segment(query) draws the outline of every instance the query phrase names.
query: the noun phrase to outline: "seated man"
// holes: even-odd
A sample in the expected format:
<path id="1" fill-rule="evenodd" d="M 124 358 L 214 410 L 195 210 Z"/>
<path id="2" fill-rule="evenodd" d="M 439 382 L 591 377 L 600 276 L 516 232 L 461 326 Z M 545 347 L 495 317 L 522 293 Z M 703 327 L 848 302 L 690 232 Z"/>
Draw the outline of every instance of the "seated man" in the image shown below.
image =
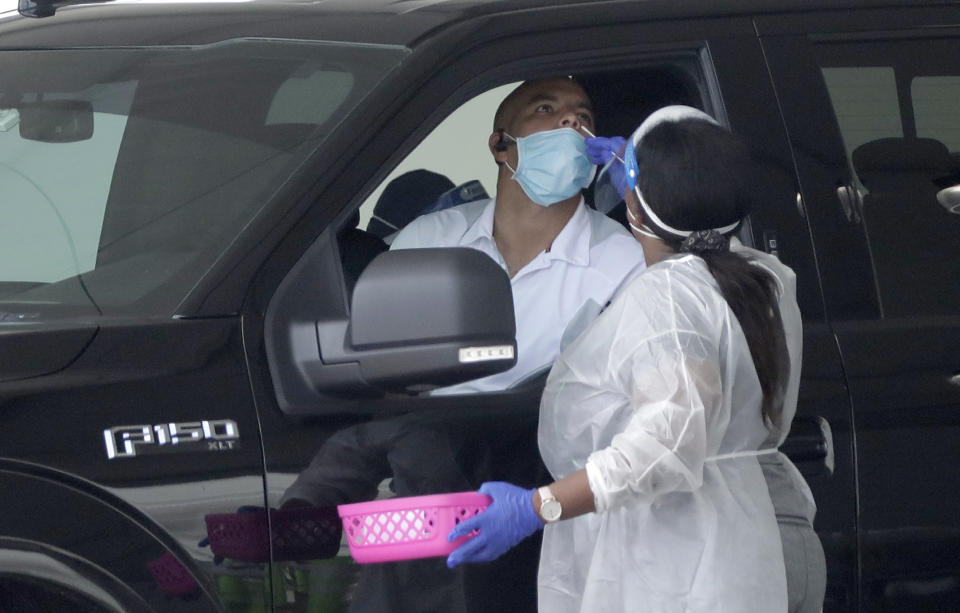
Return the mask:
<path id="1" fill-rule="evenodd" d="M 586 206 L 580 192 L 592 179 L 594 167 L 584 153 L 582 127 L 592 131 L 594 121 L 586 92 L 572 79 L 556 78 L 525 82 L 507 96 L 497 110 L 488 146 L 499 168 L 496 198 L 469 203 L 416 218 L 395 237 L 390 249 L 465 246 L 481 250 L 503 266 L 511 278 L 516 318 L 518 361 L 509 371 L 441 389 L 434 393 L 459 393 L 501 390 L 551 365 L 564 342 L 573 339 L 610 299 L 618 288 L 644 268 L 642 248 L 620 225 Z M 392 431 L 391 439 L 401 430 L 393 420 L 371 422 L 342 431 L 329 439 L 323 448 L 337 448 L 338 461 L 321 451 L 285 493 L 282 501 L 301 500 L 316 505 L 349 503 L 370 498 L 381 478 L 344 477 L 342 466 L 384 465 L 383 461 L 350 461 L 342 455 L 350 448 L 383 449 L 382 438 Z M 411 447 L 411 453 L 425 455 L 422 445 Z M 406 496 L 432 492 L 402 492 Z M 396 452 L 396 439 L 388 445 Z"/>
<path id="2" fill-rule="evenodd" d="M 488 146 L 499 168 L 495 199 L 472 202 L 419 217 L 395 236 L 390 249 L 464 246 L 481 250 L 500 264 L 510 276 L 515 308 L 518 363 L 509 371 L 435 391 L 446 394 L 504 390 L 533 373 L 546 370 L 558 355 L 562 344 L 576 336 L 612 297 L 616 290 L 644 267 L 642 248 L 620 225 L 586 206 L 580 192 L 592 179 L 595 168 L 585 155 L 582 128 L 594 131 L 590 101 L 581 87 L 569 78 L 528 81 L 517 88 L 499 105 Z M 311 462 L 284 494 L 281 504 L 326 506 L 372 499 L 381 480 L 393 476 L 392 488 L 399 497 L 474 489 L 480 484 L 463 472 L 459 456 L 477 454 L 460 452 L 466 433 L 442 417 L 415 413 L 356 425 L 337 432 L 325 441 Z M 351 611 L 466 611 L 462 569 L 447 570 L 442 559 L 365 566 L 351 606 Z M 532 430 L 529 448 L 537 449 Z"/>
<path id="3" fill-rule="evenodd" d="M 391 249 L 464 246 L 481 250 L 500 264 L 510 275 L 515 307 L 518 354 L 517 364 L 509 371 L 440 390 L 441 394 L 500 390 L 537 371 L 548 368 L 559 353 L 562 337 L 572 339 L 607 303 L 617 288 L 643 268 L 643 254 L 637 242 L 615 222 L 585 205 L 580 191 L 592 181 L 594 166 L 584 154 L 583 137 L 595 128 L 589 98 L 578 84 L 567 77 L 526 82 L 510 93 L 497 110 L 488 146 L 499 168 L 495 198 L 471 203 L 417 218 L 402 230 L 392 242 Z"/>

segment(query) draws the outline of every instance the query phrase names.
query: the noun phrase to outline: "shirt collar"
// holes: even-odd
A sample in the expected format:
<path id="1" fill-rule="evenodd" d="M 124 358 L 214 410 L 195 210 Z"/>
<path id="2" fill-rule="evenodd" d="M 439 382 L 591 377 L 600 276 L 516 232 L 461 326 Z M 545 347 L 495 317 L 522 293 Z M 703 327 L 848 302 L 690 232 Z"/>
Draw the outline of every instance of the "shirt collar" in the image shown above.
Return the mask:
<path id="1" fill-rule="evenodd" d="M 564 227 L 554 240 L 547 255 L 552 259 L 561 259 L 577 265 L 588 265 L 591 236 L 590 214 L 582 197 L 575 211 Z M 460 245 L 467 246 L 482 242 L 495 246 L 495 242 L 492 234 L 493 228 L 496 200 L 494 197 L 485 207 L 480 215 L 463 235 L 460 241 Z"/>
<path id="2" fill-rule="evenodd" d="M 496 198 L 491 198 L 480 215 L 460 238 L 460 246 L 469 246 L 481 241 L 495 246 L 495 242 L 492 235 L 494 219 L 494 211 L 496 203 Z"/>

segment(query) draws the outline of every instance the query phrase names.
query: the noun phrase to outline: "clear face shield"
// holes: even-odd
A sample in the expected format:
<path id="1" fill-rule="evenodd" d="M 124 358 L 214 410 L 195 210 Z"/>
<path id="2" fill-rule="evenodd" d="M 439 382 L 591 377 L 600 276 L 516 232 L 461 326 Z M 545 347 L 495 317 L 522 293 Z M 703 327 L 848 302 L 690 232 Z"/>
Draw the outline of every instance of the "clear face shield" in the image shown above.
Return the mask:
<path id="1" fill-rule="evenodd" d="M 661 240 L 664 233 L 681 241 L 690 236 L 694 231 L 674 228 L 660 219 L 645 199 L 637 184 L 639 173 L 636 151 L 643 137 L 656 125 L 669 121 L 698 120 L 721 126 L 714 119 L 699 109 L 677 105 L 660 108 L 646 118 L 628 139 L 594 137 L 595 143 L 590 144 L 596 148 L 590 157 L 596 161 L 599 156 L 610 157 L 599 173 L 594 188 L 594 204 L 597 210 L 605 214 L 622 202 L 627 191 L 632 191 L 636 198 L 639 210 L 636 215 L 627 207 L 628 222 L 632 230 L 638 234 Z M 733 223 L 709 230 L 725 236 L 737 229 L 740 223 L 739 219 Z M 658 228 L 656 234 L 651 228 Z"/>
<path id="2" fill-rule="evenodd" d="M 594 206 L 600 213 L 607 214 L 624 201 L 622 187 L 614 177 L 618 173 L 622 176 L 624 172 L 624 165 L 621 159 L 614 157 L 598 171 L 593 193 Z M 612 166 L 618 167 L 611 171 Z"/>
<path id="3" fill-rule="evenodd" d="M 618 151 L 611 151 L 609 161 L 597 172 L 597 180 L 594 186 L 594 205 L 599 212 L 607 214 L 622 202 L 626 191 L 635 187 L 637 174 L 636 159 L 632 139 L 627 141 Z"/>

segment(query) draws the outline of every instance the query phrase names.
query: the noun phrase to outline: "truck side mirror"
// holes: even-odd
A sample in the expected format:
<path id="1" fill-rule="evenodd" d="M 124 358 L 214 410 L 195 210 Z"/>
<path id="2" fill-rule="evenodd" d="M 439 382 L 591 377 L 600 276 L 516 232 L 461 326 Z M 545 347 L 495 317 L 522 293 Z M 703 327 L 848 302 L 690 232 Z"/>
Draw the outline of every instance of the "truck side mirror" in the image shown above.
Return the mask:
<path id="1" fill-rule="evenodd" d="M 515 318 L 510 281 L 503 269 L 482 252 L 466 248 L 396 250 L 381 253 L 366 268 L 356 283 L 348 315 L 321 312 L 311 319 L 286 318 L 268 308 L 267 349 L 279 403 L 285 412 L 300 415 L 326 412 L 317 401 L 315 410 L 286 392 L 305 386 L 317 394 L 346 398 L 376 395 L 386 392 L 413 393 L 462 382 L 504 371 L 516 364 Z M 305 287 L 299 290 L 310 293 L 331 292 L 331 288 Z"/>

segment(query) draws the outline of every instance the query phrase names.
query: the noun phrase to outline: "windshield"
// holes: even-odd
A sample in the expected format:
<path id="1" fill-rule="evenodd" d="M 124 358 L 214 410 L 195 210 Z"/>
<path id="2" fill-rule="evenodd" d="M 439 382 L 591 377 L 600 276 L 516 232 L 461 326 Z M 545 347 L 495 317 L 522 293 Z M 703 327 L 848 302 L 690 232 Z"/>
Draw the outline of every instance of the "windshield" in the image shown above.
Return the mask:
<path id="1" fill-rule="evenodd" d="M 323 139 L 403 56 L 403 48 L 276 40 L 240 40 L 199 47 L 0 51 L 0 321 L 36 321 L 54 317 L 132 312 L 167 316 L 225 248 Z"/>

